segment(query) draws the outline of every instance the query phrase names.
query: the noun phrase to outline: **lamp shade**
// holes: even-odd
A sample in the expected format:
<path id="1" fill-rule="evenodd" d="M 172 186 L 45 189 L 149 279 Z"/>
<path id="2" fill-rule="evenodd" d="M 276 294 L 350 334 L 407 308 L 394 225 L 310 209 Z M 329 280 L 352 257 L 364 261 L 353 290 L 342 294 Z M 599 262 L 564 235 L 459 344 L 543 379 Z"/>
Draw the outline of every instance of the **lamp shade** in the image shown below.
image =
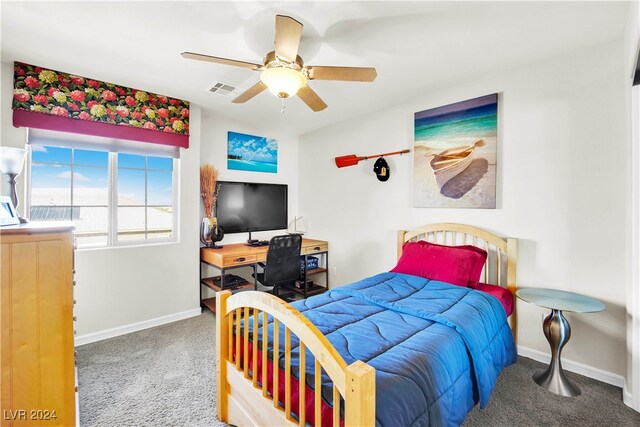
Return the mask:
<path id="1" fill-rule="evenodd" d="M 25 149 L 9 147 L 0 147 L 0 172 L 7 174 L 19 175 L 22 170 L 27 152 L 27 150 Z"/>
<path id="2" fill-rule="evenodd" d="M 300 88 L 306 84 L 306 78 L 298 71 L 284 67 L 280 67 L 276 68 L 270 68 L 262 72 L 260 79 L 268 88 L 271 93 L 281 98 L 287 98 L 296 94 Z"/>

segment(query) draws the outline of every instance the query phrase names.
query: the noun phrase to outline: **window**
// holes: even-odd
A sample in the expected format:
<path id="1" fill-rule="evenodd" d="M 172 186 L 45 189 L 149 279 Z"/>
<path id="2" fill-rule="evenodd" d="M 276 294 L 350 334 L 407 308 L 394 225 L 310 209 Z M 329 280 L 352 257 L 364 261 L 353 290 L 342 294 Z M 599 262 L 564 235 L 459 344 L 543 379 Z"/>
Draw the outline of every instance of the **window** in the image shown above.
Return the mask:
<path id="1" fill-rule="evenodd" d="M 125 244 L 174 240 L 175 234 L 174 183 L 175 185 L 174 158 L 102 151 L 31 144 L 30 191 L 30 212 L 32 220 L 55 221 L 73 221 L 76 227 L 76 235 L 79 247 L 111 246 Z"/>
<path id="2" fill-rule="evenodd" d="M 169 158 L 153 157 L 118 153 L 117 181 L 118 193 L 117 197 L 118 239 L 124 241 L 165 238 L 170 238 L 172 234 L 173 211 L 172 202 L 172 180 L 173 160 Z"/>

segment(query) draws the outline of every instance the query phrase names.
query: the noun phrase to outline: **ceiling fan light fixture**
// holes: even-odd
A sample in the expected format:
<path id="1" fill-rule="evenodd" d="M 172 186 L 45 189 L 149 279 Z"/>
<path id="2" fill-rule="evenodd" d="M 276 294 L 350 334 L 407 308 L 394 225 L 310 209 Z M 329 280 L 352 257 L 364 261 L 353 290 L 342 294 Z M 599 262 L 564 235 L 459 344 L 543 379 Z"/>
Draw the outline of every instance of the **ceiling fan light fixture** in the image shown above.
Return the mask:
<path id="1" fill-rule="evenodd" d="M 264 70 L 260 77 L 261 81 L 265 84 L 271 93 L 280 98 L 287 98 L 296 95 L 299 89 L 306 85 L 306 78 L 301 72 L 287 67 L 275 67 Z"/>

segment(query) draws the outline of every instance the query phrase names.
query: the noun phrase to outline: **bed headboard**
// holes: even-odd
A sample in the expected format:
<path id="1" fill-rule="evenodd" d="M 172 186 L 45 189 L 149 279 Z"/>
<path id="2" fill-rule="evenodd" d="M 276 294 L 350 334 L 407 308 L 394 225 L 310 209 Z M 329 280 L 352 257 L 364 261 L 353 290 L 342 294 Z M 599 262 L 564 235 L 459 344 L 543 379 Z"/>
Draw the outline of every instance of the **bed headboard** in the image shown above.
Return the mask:
<path id="1" fill-rule="evenodd" d="M 503 238 L 485 230 L 472 226 L 454 223 L 436 223 L 423 226 L 413 230 L 402 230 L 398 231 L 397 252 L 398 260 L 402 253 L 403 246 L 406 242 L 424 240 L 433 243 L 452 246 L 459 245 L 473 245 L 485 250 L 488 255 L 481 276 L 482 282 L 501 286 L 510 290 L 514 296 L 517 289 L 516 277 L 517 261 L 517 239 Z M 510 319 L 512 328 L 515 334 L 515 309 Z"/>

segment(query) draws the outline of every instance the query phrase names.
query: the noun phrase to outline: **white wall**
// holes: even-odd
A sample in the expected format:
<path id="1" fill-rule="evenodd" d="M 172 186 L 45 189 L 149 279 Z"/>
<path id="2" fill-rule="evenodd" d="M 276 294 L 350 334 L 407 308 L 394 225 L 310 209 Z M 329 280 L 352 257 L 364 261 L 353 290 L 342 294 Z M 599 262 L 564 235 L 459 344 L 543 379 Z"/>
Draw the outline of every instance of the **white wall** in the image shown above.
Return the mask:
<path id="1" fill-rule="evenodd" d="M 114 328 L 118 328 L 167 316 L 197 314 L 199 307 L 199 254 L 198 225 L 200 216 L 199 209 L 200 121 L 200 106 L 191 105 L 190 114 L 191 135 L 189 150 L 181 149 L 179 203 L 179 239 L 177 243 L 143 246 L 78 250 L 75 255 L 77 284 L 74 296 L 77 302 L 75 310 L 77 335 L 84 341 L 89 336 Z M 2 63 L 2 95 L 0 107 L 2 145 L 23 147 L 25 142 L 25 128 L 13 128 L 11 111 L 13 64 Z"/>
<path id="2" fill-rule="evenodd" d="M 300 212 L 307 220 L 308 235 L 328 240 L 331 248 L 332 284 L 344 284 L 393 268 L 396 260 L 396 230 L 413 228 L 428 223 L 449 221 L 471 224 L 520 241 L 519 287 L 548 287 L 580 292 L 603 300 L 608 305 L 604 313 L 567 315 L 573 328 L 571 340 L 564 352 L 565 358 L 619 375 L 625 375 L 626 354 L 625 279 L 626 198 L 629 190 L 630 171 L 624 126 L 625 109 L 621 68 L 623 64 L 621 42 L 599 46 L 421 95 L 400 105 L 383 108 L 379 112 L 338 124 L 300 137 Z M 379 182 L 372 171 L 373 161 L 342 169 L 336 168 L 333 157 L 352 153 L 365 155 L 413 147 L 413 113 L 419 111 L 495 92 L 499 93 L 498 206 L 496 210 L 413 208 L 412 155 L 390 157 L 391 175 L 389 182 Z M 547 311 L 519 301 L 519 345 L 548 353 L 548 345 L 541 331 L 541 320 Z"/>
<path id="3" fill-rule="evenodd" d="M 294 134 L 272 130 L 267 126 L 260 128 L 253 126 L 249 126 L 241 122 L 213 113 L 203 111 L 201 157 L 201 164 L 211 164 L 220 170 L 220 180 L 245 182 L 275 183 L 288 185 L 288 207 L 289 223 L 298 213 L 298 183 L 299 179 L 298 168 L 298 136 Z M 227 131 L 231 131 L 277 139 L 278 145 L 278 173 L 266 173 L 231 170 L 227 169 Z M 243 242 L 248 239 L 248 233 L 239 233 L 237 234 L 227 234 L 220 243 L 225 244 Z M 284 230 L 252 233 L 252 238 L 266 240 L 275 235 L 284 233 Z M 250 269 L 237 269 L 230 272 L 250 279 Z M 203 277 L 216 274 L 215 270 L 203 267 Z M 202 203 L 200 203 L 200 212 L 203 217 Z"/>
<path id="4" fill-rule="evenodd" d="M 630 232 L 628 238 L 628 250 L 631 255 L 628 259 L 627 302 L 627 382 L 624 396 L 626 404 L 640 412 L 640 392 L 638 385 L 640 381 L 640 238 L 640 153 L 638 146 L 640 139 L 640 90 L 635 86 L 633 99 L 631 89 L 637 60 L 640 38 L 640 8 L 637 0 L 630 4 L 627 24 L 625 28 L 624 44 L 625 66 L 622 72 L 622 77 L 626 84 L 625 101 L 628 107 L 628 113 L 626 117 L 627 138 L 631 154 L 630 161 L 632 170 L 631 183 L 631 192 L 628 198 L 628 213 L 630 225 Z"/>

